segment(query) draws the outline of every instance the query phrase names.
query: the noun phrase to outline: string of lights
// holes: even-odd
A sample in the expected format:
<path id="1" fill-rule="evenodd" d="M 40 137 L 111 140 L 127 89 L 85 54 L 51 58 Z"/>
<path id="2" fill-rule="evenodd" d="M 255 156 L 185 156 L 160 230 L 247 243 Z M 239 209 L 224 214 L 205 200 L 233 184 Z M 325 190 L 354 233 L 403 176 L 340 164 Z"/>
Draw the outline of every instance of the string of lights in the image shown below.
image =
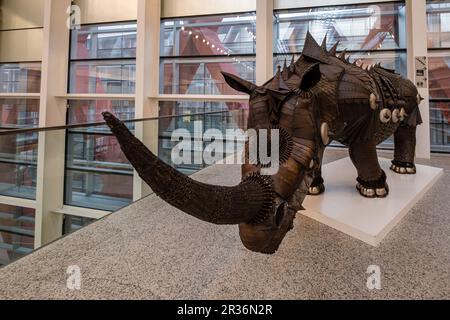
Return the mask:
<path id="1" fill-rule="evenodd" d="M 188 36 L 192 37 L 196 40 L 199 41 L 205 45 L 215 50 L 220 54 L 230 57 L 234 62 L 239 64 L 250 71 L 254 71 L 254 68 L 247 64 L 244 64 L 241 59 L 233 55 L 233 49 L 227 48 L 221 44 L 217 44 L 205 38 L 199 34 L 194 31 L 190 30 L 183 26 L 182 26 L 180 31 L 187 33 Z M 256 42 L 256 34 L 251 30 L 247 27 L 245 27 L 246 32 L 251 36 L 254 42 Z"/>

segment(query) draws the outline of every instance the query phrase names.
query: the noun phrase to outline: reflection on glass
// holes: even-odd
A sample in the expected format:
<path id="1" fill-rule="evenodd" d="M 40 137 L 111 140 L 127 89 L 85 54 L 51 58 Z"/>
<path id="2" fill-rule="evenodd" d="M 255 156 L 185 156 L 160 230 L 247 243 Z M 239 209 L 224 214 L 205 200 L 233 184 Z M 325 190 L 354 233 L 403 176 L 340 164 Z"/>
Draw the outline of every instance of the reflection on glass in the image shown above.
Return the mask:
<path id="1" fill-rule="evenodd" d="M 450 1 L 446 0 L 432 1 L 428 0 L 427 3 L 428 36 L 428 48 L 450 48 Z"/>
<path id="2" fill-rule="evenodd" d="M 245 13 L 238 15 L 224 15 L 197 17 L 163 20 L 161 26 L 161 35 L 162 41 L 161 52 L 161 56 L 165 57 L 170 56 L 207 56 L 216 55 L 221 56 L 243 54 L 255 54 L 256 50 L 256 15 L 253 13 Z"/>
<path id="3" fill-rule="evenodd" d="M 437 1 L 427 0 L 427 7 L 428 33 L 428 47 L 438 50 L 429 51 L 429 86 L 430 98 L 431 146 L 433 152 L 450 152 L 450 53 L 450 0 L 445 0 Z"/>
<path id="4" fill-rule="evenodd" d="M 11 99 L 4 99 L 0 98 L 0 129 L 15 129 L 24 128 L 37 127 L 39 123 L 39 100 Z"/>
<path id="5" fill-rule="evenodd" d="M 231 59 L 233 58 L 207 59 L 204 58 L 200 61 L 197 59 L 190 61 L 183 59 L 168 59 L 163 62 L 162 67 L 163 79 L 161 92 L 167 94 L 189 94 L 224 95 L 241 94 L 226 84 L 221 73 L 223 71 L 235 74 L 249 81 L 255 82 L 255 63 L 254 59 L 243 59 L 238 62 Z"/>
<path id="6" fill-rule="evenodd" d="M 79 61 L 71 63 L 70 78 L 70 93 L 85 93 L 108 94 L 131 94 L 135 92 L 135 84 L 136 70 L 135 61 Z"/>
<path id="7" fill-rule="evenodd" d="M 435 99 L 450 99 L 450 51 L 443 51 L 441 52 L 431 52 L 429 59 L 429 70 L 430 98 Z"/>
<path id="8" fill-rule="evenodd" d="M 0 266 L 6 265 L 32 252 L 34 245 L 35 213 L 34 209 L 23 208 L 0 204 Z"/>
<path id="9" fill-rule="evenodd" d="M 132 198 L 132 181 L 133 171 L 127 160 L 123 154 L 117 141 L 111 134 L 110 129 L 106 126 L 92 126 L 84 128 L 69 130 L 67 134 L 67 139 L 65 203 L 69 205 L 113 211 L 130 203 Z M 69 101 L 69 111 L 68 118 L 69 124 L 79 124 L 103 122 L 102 112 L 106 111 L 111 112 L 123 120 L 134 119 L 134 101 L 102 100 L 94 101 Z M 134 123 L 126 125 L 134 131 Z"/>
<path id="10" fill-rule="evenodd" d="M 31 199 L 35 198 L 38 139 L 38 134 L 34 133 L 27 133 L 25 134 L 10 134 L 0 136 L 0 195 Z M 0 99 L 0 126 L 1 130 L 5 130 L 37 127 L 39 119 L 39 101 L 33 100 L 11 99 Z"/>
<path id="11" fill-rule="evenodd" d="M 66 163 L 66 192 L 65 203 L 69 205 L 112 211 L 122 207 L 130 203 L 132 199 L 133 181 L 133 169 L 123 154 L 119 145 L 115 137 L 113 137 L 108 129 L 102 127 L 98 132 L 97 127 L 93 127 L 84 132 L 69 131 L 67 141 L 68 141 Z"/>
<path id="12" fill-rule="evenodd" d="M 305 9 L 278 11 L 275 16 L 275 34 L 276 40 L 275 53 L 294 53 L 302 51 L 308 29 L 320 44 L 327 34 L 329 47 L 340 41 L 339 50 L 361 51 L 387 49 L 406 49 L 406 34 L 405 6 L 403 2 L 388 3 L 368 4 L 339 6 L 321 7 Z"/>
<path id="13" fill-rule="evenodd" d="M 117 173 L 127 174 L 131 172 L 132 170 L 121 150 L 116 138 L 111 135 L 108 136 L 101 134 L 70 133 L 69 138 L 69 143 L 71 152 L 68 153 L 67 166 L 68 168 L 81 170 L 93 170 L 97 169 L 104 172 L 109 171 L 117 171 Z"/>
<path id="14" fill-rule="evenodd" d="M 136 33 L 137 27 L 136 23 L 117 23 L 113 24 L 108 24 L 83 26 L 78 30 L 72 31 L 71 59 L 106 59 L 113 58 L 136 57 Z"/>
<path id="15" fill-rule="evenodd" d="M 15 160 L 10 160 L 0 159 L 0 195 L 11 197 L 22 198 L 34 200 L 36 197 L 36 188 L 37 166 L 35 162 L 31 162 Z"/>
<path id="16" fill-rule="evenodd" d="M 358 61 L 358 64 L 362 64 L 364 66 L 372 65 L 376 63 L 381 63 L 381 66 L 388 69 L 394 70 L 398 73 L 406 77 L 407 75 L 407 54 L 402 52 L 398 52 L 392 51 L 393 52 L 384 51 L 382 52 L 352 53 L 350 56 L 350 62 Z M 276 55 L 274 59 L 274 71 L 276 71 L 278 66 L 283 66 L 285 59 L 289 63 L 292 58 L 292 55 Z M 300 55 L 295 55 L 296 60 Z"/>
<path id="17" fill-rule="evenodd" d="M 134 119 L 135 112 L 134 101 L 110 100 L 74 100 L 69 102 L 68 124 L 76 124 L 95 123 L 104 121 L 102 115 L 102 113 L 106 111 L 115 114 L 120 120 L 129 120 Z"/>
<path id="18" fill-rule="evenodd" d="M 66 173 L 66 181 L 65 204 L 80 207 L 96 209 L 100 210 L 113 211 L 117 210 L 128 205 L 132 202 L 133 179 L 133 175 L 123 175 L 72 170 L 69 169 Z"/>
<path id="19" fill-rule="evenodd" d="M 239 94 L 224 83 L 222 71 L 238 75 L 247 80 L 254 81 L 255 77 L 256 29 L 256 18 L 254 13 L 247 13 L 238 15 L 222 15 L 163 20 L 161 27 L 162 44 L 161 49 L 161 84 L 160 93 L 169 94 L 209 94 L 218 95 Z"/>
<path id="20" fill-rule="evenodd" d="M 11 63 L 1 64 L 0 62 L 0 93 L 40 93 L 41 75 L 41 63 Z"/>
<path id="21" fill-rule="evenodd" d="M 210 141 L 203 141 L 207 134 L 208 130 L 213 130 L 220 131 L 226 139 L 231 138 L 227 134 L 227 130 L 246 130 L 247 126 L 248 112 L 248 103 L 194 102 L 160 102 L 160 116 L 173 115 L 187 115 L 184 117 L 180 117 L 164 119 L 159 119 L 159 134 L 160 138 L 159 145 L 159 155 L 162 160 L 186 174 L 192 174 L 208 166 L 204 163 L 200 164 L 193 163 L 196 155 L 201 157 L 204 147 L 210 143 Z M 176 165 L 172 163 L 172 149 L 180 142 L 176 141 L 172 141 L 172 134 L 179 129 L 188 131 L 191 136 L 192 147 L 190 156 L 192 160 L 191 164 Z M 203 149 L 198 150 L 194 148 L 195 132 L 197 132 L 197 139 L 202 140 Z M 231 155 L 230 150 L 224 149 L 224 153 L 221 156 L 222 160 Z M 219 112 L 221 113 L 207 115 L 195 116 L 192 114 L 206 113 Z M 202 136 L 198 139 L 198 130 Z M 225 143 L 228 141 L 221 141 Z"/>
<path id="22" fill-rule="evenodd" d="M 96 221 L 95 219 L 91 219 L 89 218 L 66 215 L 64 216 L 63 229 L 63 235 L 67 235 L 71 233 L 81 229 Z"/>
<path id="23" fill-rule="evenodd" d="M 133 184 L 133 171 L 127 160 L 121 151 L 120 147 L 107 126 L 96 126 L 67 131 L 65 204 L 82 207 L 113 211 L 129 204 L 132 200 Z M 135 61 L 136 53 L 136 34 L 137 26 L 135 22 L 118 23 L 81 26 L 80 30 L 72 30 L 70 78 L 70 93 L 109 94 L 135 94 L 136 65 Z M 106 111 L 111 112 L 123 120 L 134 119 L 134 101 L 100 100 L 91 101 L 69 101 L 68 124 L 79 124 L 103 122 L 102 112 Z M 134 130 L 134 124 L 128 124 L 129 129 Z"/>
<path id="24" fill-rule="evenodd" d="M 431 140 L 432 150 L 436 152 L 441 152 L 450 153 L 450 102 L 437 102 L 431 102 L 430 106 L 431 116 L 430 120 L 431 130 Z"/>

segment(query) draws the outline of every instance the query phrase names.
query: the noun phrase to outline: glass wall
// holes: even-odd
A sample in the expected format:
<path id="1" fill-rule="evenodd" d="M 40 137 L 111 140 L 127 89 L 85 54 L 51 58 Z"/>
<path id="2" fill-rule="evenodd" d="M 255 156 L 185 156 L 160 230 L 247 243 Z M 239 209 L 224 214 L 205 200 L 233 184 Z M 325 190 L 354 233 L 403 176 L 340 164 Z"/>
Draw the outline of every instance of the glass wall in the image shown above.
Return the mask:
<path id="1" fill-rule="evenodd" d="M 162 19 L 161 24 L 161 32 L 160 93 L 164 94 L 201 95 L 242 95 L 226 84 L 221 72 L 226 72 L 237 75 L 255 83 L 256 39 L 256 13 L 243 13 L 239 14 L 220 15 L 170 19 Z M 160 102 L 160 116 L 187 114 L 186 115 L 211 112 L 224 111 L 221 115 L 209 115 L 200 119 L 203 129 L 216 129 L 223 132 L 228 128 L 240 128 L 245 126 L 245 119 L 230 115 L 228 111 L 239 110 L 243 111 L 232 113 L 243 115 L 248 113 L 248 104 L 236 102 L 209 102 L 205 97 L 205 101 L 184 101 Z M 195 117 L 160 120 L 159 125 L 160 142 L 159 147 L 159 156 L 170 164 L 170 148 L 175 144 L 171 140 L 171 133 L 178 129 L 185 129 L 193 133 Z M 178 169 L 188 174 L 204 168 L 204 164 L 174 166 Z M 193 150 L 192 158 L 196 151 Z"/>
<path id="2" fill-rule="evenodd" d="M 31 199 L 35 199 L 36 193 L 36 180 L 37 158 L 38 138 L 38 134 L 18 134 L 16 135 L 7 135 L 0 137 L 0 195 Z M 11 93 L 18 94 L 39 93 L 40 89 L 41 75 L 41 63 L 5 63 L 0 65 L 0 93 Z M 22 98 L 0 98 L 0 130 L 8 130 L 30 128 L 37 127 L 39 123 L 39 99 L 29 99 L 24 97 Z"/>
<path id="3" fill-rule="evenodd" d="M 39 93 L 40 89 L 41 77 L 41 63 L 38 62 L 34 63 L 6 63 L 0 64 L 0 93 Z"/>
<path id="4" fill-rule="evenodd" d="M 369 65 L 380 62 L 383 67 L 395 70 L 403 76 L 407 76 L 406 29 L 406 15 L 404 2 L 389 2 L 387 3 L 344 5 L 284 10 L 276 11 L 274 21 L 274 67 L 284 64 L 284 60 L 290 61 L 293 54 L 297 59 L 301 54 L 308 30 L 320 45 L 327 35 L 327 47 L 330 48 L 339 41 L 338 52 L 346 50 L 350 56 L 350 62 L 358 61 L 358 64 Z M 393 149 L 393 137 L 380 146 L 380 148 Z"/>
<path id="5" fill-rule="evenodd" d="M 110 211 L 126 206 L 131 202 L 133 186 L 133 169 L 123 154 L 117 141 L 106 126 L 75 129 L 68 130 L 67 139 L 66 172 L 66 182 L 65 203 L 74 206 Z M 103 121 L 102 112 L 107 111 L 111 112 L 123 120 L 134 119 L 134 101 L 110 100 L 71 100 L 69 104 L 68 120 L 69 124 L 97 123 Z M 129 129 L 134 129 L 132 125 Z"/>
<path id="6" fill-rule="evenodd" d="M 161 103 L 161 106 L 170 106 L 176 115 L 187 115 L 184 117 L 161 119 L 159 122 L 159 157 L 164 161 L 186 174 L 192 174 L 206 167 L 207 166 L 202 156 L 205 147 L 213 141 L 224 144 L 231 140 L 234 141 L 234 137 L 229 132 L 239 130 L 245 131 L 247 128 L 248 104 L 244 105 L 240 103 L 200 102 L 188 102 L 181 104 L 177 102 Z M 180 129 L 190 133 L 187 137 L 183 136 L 183 144 L 187 141 L 190 145 L 190 163 L 186 163 L 179 165 L 174 165 L 171 158 L 173 149 L 180 141 L 172 139 L 172 135 L 175 131 Z M 219 141 L 208 136 L 211 129 L 221 133 L 225 140 Z M 223 159 L 234 154 L 234 150 L 228 150 L 224 148 L 222 153 L 218 157 Z M 189 116 L 189 114 L 197 114 L 200 113 L 206 113 L 206 115 L 200 116 Z M 201 162 L 194 159 L 203 159 Z M 194 142 L 201 142 L 195 145 Z M 197 148 L 200 144 L 202 148 Z"/>
<path id="7" fill-rule="evenodd" d="M 8 264 L 15 260 L 20 258 L 32 252 L 34 248 L 35 213 L 34 209 L 23 208 L 0 204 L 0 266 Z"/>
<path id="8" fill-rule="evenodd" d="M 444 1 L 427 1 L 427 8 L 428 34 L 429 62 L 429 75 L 431 123 L 431 139 L 432 151 L 439 152 L 450 152 L 450 0 Z"/>
<path id="9" fill-rule="evenodd" d="M 64 217 L 63 230 L 63 235 L 67 235 L 71 233 L 81 229 L 90 224 L 96 221 L 95 219 L 73 216 L 69 215 L 65 215 Z"/>
<path id="10" fill-rule="evenodd" d="M 105 127 L 91 127 L 87 129 L 69 130 L 67 138 L 65 204 L 75 206 L 112 211 L 127 205 L 131 202 L 133 187 L 133 170 L 122 153 L 116 139 L 110 134 L 110 130 Z M 71 37 L 70 64 L 70 75 L 69 92 L 80 94 L 135 94 L 136 54 L 136 38 L 137 26 L 135 22 L 124 22 L 82 26 L 81 29 L 72 31 Z M 102 112 L 107 111 L 112 112 L 123 120 L 134 119 L 134 101 L 112 100 L 96 100 L 75 100 L 69 101 L 68 124 L 74 124 L 98 122 L 103 121 Z"/>
<path id="11" fill-rule="evenodd" d="M 176 19 L 162 20 L 161 25 L 161 85 L 160 92 L 166 94 L 212 94 L 225 95 L 238 93 L 226 85 L 220 71 L 236 74 L 247 80 L 254 81 L 255 77 L 256 31 L 256 16 L 253 12 L 248 14 L 207 16 Z"/>
<path id="12" fill-rule="evenodd" d="M 282 64 L 286 58 L 290 60 L 292 54 L 299 55 L 302 51 L 308 29 L 319 44 L 324 38 L 328 37 L 327 45 L 330 49 L 336 42 L 341 41 L 337 51 L 347 50 L 351 61 L 358 60 L 362 63 L 369 65 L 380 61 L 384 67 L 396 70 L 400 73 L 406 75 L 407 66 L 406 59 L 406 29 L 405 6 L 404 2 L 391 2 L 393 3 L 361 4 L 284 10 L 275 12 L 275 23 L 274 27 L 275 39 L 274 44 L 275 64 Z"/>
<path id="13" fill-rule="evenodd" d="M 106 93 L 121 94 L 135 93 L 135 68 L 136 46 L 136 23 L 120 23 L 118 24 L 107 24 L 83 26 L 81 29 L 72 31 L 71 39 L 71 50 L 70 54 L 71 60 L 69 93 L 95 93 L 102 94 Z"/>

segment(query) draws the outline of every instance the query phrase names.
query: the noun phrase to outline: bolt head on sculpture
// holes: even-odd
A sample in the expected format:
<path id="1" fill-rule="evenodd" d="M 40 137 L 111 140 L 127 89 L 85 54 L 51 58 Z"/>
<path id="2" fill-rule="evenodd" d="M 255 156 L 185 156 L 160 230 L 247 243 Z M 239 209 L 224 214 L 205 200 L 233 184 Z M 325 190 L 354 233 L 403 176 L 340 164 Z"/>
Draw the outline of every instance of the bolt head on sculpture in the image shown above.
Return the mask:
<path id="1" fill-rule="evenodd" d="M 391 169 L 398 174 L 414 174 L 416 170 L 414 163 L 416 126 L 422 122 L 418 106 L 422 99 L 413 83 L 390 70 L 383 68 L 378 64 L 366 69 L 350 63 L 345 52 L 336 57 L 337 44 L 327 51 L 326 40 L 320 46 L 308 32 L 301 57 L 277 72 L 275 76 L 260 87 L 229 73 L 223 73 L 226 82 L 233 88 L 249 95 L 250 111 L 248 127 L 254 131 L 280 129 L 280 166 L 278 172 L 271 176 L 264 176 L 261 163 L 248 161 L 242 166 L 242 181 L 237 187 L 225 187 L 209 185 L 197 182 L 183 175 L 161 161 L 130 133 L 123 123 L 109 113 L 104 114 L 105 120 L 118 140 L 124 153 L 139 174 L 159 196 L 170 204 L 199 219 L 216 224 L 239 224 L 239 234 L 245 247 L 256 252 L 270 254 L 275 253 L 293 224 L 297 212 L 302 209 L 302 203 L 306 195 L 314 196 L 325 192 L 325 182 L 321 175 L 324 150 L 331 141 L 337 141 L 349 147 L 350 156 L 358 172 L 356 191 L 366 198 L 383 198 L 388 196 L 389 190 L 385 173 L 378 163 L 376 147 L 394 134 L 395 140 L 395 154 Z"/>

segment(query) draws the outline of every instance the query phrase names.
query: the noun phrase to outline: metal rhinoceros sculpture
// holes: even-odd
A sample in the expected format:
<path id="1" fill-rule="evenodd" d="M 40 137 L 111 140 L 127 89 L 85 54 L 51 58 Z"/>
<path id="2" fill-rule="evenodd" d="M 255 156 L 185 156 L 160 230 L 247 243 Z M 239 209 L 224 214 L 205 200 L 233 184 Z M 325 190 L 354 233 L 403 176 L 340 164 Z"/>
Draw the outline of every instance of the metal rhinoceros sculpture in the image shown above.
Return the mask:
<path id="1" fill-rule="evenodd" d="M 257 130 L 275 128 L 281 130 L 280 140 L 281 162 L 279 172 L 272 176 L 262 176 L 262 164 L 244 164 L 242 168 L 242 181 L 237 187 L 222 187 L 200 183 L 178 172 L 160 160 L 132 135 L 125 125 L 109 113 L 104 113 L 104 118 L 121 145 L 124 153 L 145 182 L 166 202 L 195 217 L 214 224 L 238 224 L 242 242 L 248 250 L 268 254 L 275 253 L 289 230 L 293 229 L 293 220 L 307 194 L 318 195 L 325 191 L 321 170 L 324 149 L 331 141 L 336 140 L 349 147 L 351 158 L 358 172 L 357 189 L 362 196 L 372 198 L 386 197 L 389 192 L 385 173 L 379 165 L 376 150 L 377 145 L 395 135 L 395 158 L 390 169 L 399 174 L 415 174 L 415 143 L 416 126 L 421 123 L 419 108 L 421 98 L 413 83 L 378 65 L 365 69 L 348 62 L 345 51 L 336 57 L 337 44 L 328 51 L 326 47 L 326 39 L 321 47 L 308 32 L 302 55 L 297 62 L 293 61 L 263 86 L 259 86 L 224 72 L 225 81 L 233 88 L 250 95 L 249 127 Z"/>

